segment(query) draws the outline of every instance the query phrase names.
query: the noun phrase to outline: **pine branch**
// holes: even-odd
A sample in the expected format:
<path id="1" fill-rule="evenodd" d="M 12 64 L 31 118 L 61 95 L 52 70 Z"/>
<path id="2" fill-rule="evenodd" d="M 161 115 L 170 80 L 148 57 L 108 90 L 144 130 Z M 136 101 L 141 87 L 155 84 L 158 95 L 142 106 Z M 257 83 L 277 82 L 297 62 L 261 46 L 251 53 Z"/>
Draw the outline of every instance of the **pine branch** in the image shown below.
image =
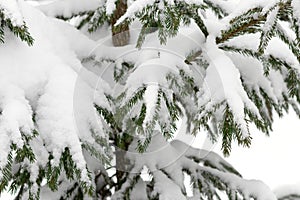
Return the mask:
<path id="1" fill-rule="evenodd" d="M 266 21 L 263 27 L 262 28 L 261 34 L 259 47 L 258 48 L 258 52 L 261 54 L 263 54 L 265 49 L 267 46 L 269 42 L 274 35 L 274 30 L 277 24 L 278 16 L 278 10 L 279 10 L 277 6 L 276 7 L 272 7 L 269 11 L 271 13 L 267 16 Z"/>
<path id="2" fill-rule="evenodd" d="M 204 2 L 207 6 L 207 8 L 210 8 L 216 15 L 219 19 L 223 18 L 223 17 L 228 15 L 228 13 L 222 8 L 214 2 L 209 0 L 204 0 Z"/>
<path id="3" fill-rule="evenodd" d="M 285 68 L 289 69 L 292 68 L 291 64 L 286 61 L 272 55 L 268 55 L 262 54 L 258 52 L 251 49 L 235 47 L 236 46 L 221 45 L 219 48 L 226 51 L 241 54 L 248 57 L 252 57 L 260 61 L 264 65 L 265 73 L 268 74 L 267 71 L 266 65 L 271 65 L 273 69 L 278 70 L 282 70 L 280 69 Z"/>
<path id="4" fill-rule="evenodd" d="M 257 7 L 249 10 L 245 13 L 237 17 L 236 17 L 230 21 L 230 28 L 222 31 L 221 36 L 217 37 L 216 39 L 216 43 L 219 44 L 224 43 L 224 42 L 237 36 L 246 33 L 255 33 L 259 31 L 260 29 L 261 24 L 267 20 L 268 15 L 269 15 L 271 10 L 278 6 L 279 12 L 279 13 L 283 13 L 281 11 L 286 9 L 289 5 L 287 2 L 280 2 L 271 7 L 269 11 L 266 12 L 261 14 L 263 8 Z M 268 34 L 269 36 L 270 38 L 270 34 Z"/>
<path id="5" fill-rule="evenodd" d="M 34 40 L 31 36 L 25 23 L 25 21 L 22 26 L 17 26 L 12 23 L 11 19 L 5 17 L 4 11 L 0 8 L 0 43 L 4 43 L 4 28 L 7 27 L 15 36 L 19 37 L 22 41 L 26 42 L 29 46 L 32 46 L 34 41 Z"/>
<path id="6" fill-rule="evenodd" d="M 134 68 L 134 64 L 133 63 L 123 62 L 120 64 L 122 66 L 118 66 L 118 63 L 115 64 L 114 69 L 114 79 L 116 82 L 120 82 L 125 80 L 129 73 L 129 71 L 133 69 Z"/>
<path id="7" fill-rule="evenodd" d="M 246 22 L 231 28 L 227 30 L 222 31 L 221 36 L 216 38 L 216 43 L 219 44 L 224 43 L 224 42 L 237 36 L 244 33 L 254 33 L 258 31 L 258 29 L 256 29 L 256 26 L 258 26 L 266 19 L 266 15 L 264 15 L 256 18 L 255 19 L 253 18 Z"/>

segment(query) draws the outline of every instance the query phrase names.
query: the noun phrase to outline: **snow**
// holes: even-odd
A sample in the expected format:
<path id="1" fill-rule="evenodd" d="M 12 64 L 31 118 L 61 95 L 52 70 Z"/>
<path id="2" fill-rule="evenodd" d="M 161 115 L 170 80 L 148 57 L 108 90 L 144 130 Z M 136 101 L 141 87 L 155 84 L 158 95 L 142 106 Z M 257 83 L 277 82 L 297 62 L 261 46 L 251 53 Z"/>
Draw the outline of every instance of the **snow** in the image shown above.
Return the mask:
<path id="1" fill-rule="evenodd" d="M 297 20 L 299 24 L 300 18 L 300 0 L 292 0 L 291 5 L 293 9 L 293 15 Z"/>
<path id="2" fill-rule="evenodd" d="M 276 20 L 279 8 L 278 6 L 272 10 L 268 15 L 266 21 L 263 26 L 262 30 L 265 32 L 270 31 L 270 30 L 275 22 Z"/>
<path id="3" fill-rule="evenodd" d="M 104 154 L 104 147 L 97 145 L 92 134 L 103 137 L 107 137 L 104 133 L 105 126 L 94 108 L 94 103 L 110 110 L 109 103 L 105 100 L 104 93 L 109 94 L 118 93 L 129 87 L 125 100 L 129 99 L 141 86 L 147 86 L 143 100 L 146 105 L 146 115 L 143 126 L 150 122 L 155 113 L 156 99 L 159 87 L 169 85 L 165 76 L 171 73 L 178 79 L 181 68 L 190 76 L 198 78 L 203 74 L 205 81 L 197 80 L 195 84 L 205 91 L 199 98 L 199 106 L 205 106 L 205 112 L 210 112 L 213 106 L 225 100 L 234 115 L 234 119 L 242 129 L 243 137 L 248 137 L 248 128 L 245 118 L 244 108 L 247 108 L 259 117 L 258 110 L 249 98 L 242 84 L 242 77 L 246 86 L 258 91 L 261 87 L 275 103 L 283 99 L 282 94 L 287 92 L 282 75 L 271 68 L 269 77 L 263 76 L 263 66 L 252 58 L 238 56 L 221 50 L 215 42 L 215 38 L 227 25 L 226 20 L 243 12 L 245 8 L 263 6 L 267 11 L 276 1 L 261 0 L 256 2 L 241 2 L 228 18 L 224 20 L 205 20 L 210 34 L 206 39 L 193 25 L 187 28 L 180 27 L 180 34 L 168 40 L 166 46 L 159 44 L 157 32 L 148 35 L 140 51 L 135 48 L 136 32 L 132 31 L 131 44 L 124 47 L 116 48 L 112 47 L 111 42 L 105 38 L 101 41 L 93 42 L 71 26 L 58 20 L 49 18 L 25 2 L 20 3 L 20 9 L 35 41 L 31 48 L 11 36 L 0 48 L 1 67 L 0 72 L 0 168 L 4 166 L 11 141 L 21 148 L 23 144 L 22 134 L 31 134 L 35 128 L 40 134 L 30 142 L 38 161 L 33 164 L 27 163 L 31 173 L 30 181 L 37 179 L 38 166 L 46 166 L 50 151 L 53 155 L 52 165 L 58 165 L 62 151 L 68 147 L 77 166 L 81 171 L 81 180 L 89 182 L 87 167 L 96 171 L 98 163 L 87 163 L 92 160 L 84 154 L 81 146 L 83 142 L 94 144 L 100 152 Z M 231 190 L 237 190 L 248 198 L 252 197 L 264 200 L 277 199 L 267 186 L 257 180 L 244 180 L 239 176 L 228 172 L 228 167 L 233 167 L 216 154 L 192 148 L 179 141 L 167 142 L 160 132 L 156 132 L 145 154 L 138 154 L 135 149 L 137 140 L 133 142 L 126 156 L 135 164 L 131 172 L 139 174 L 146 165 L 155 181 L 153 195 L 159 195 L 160 199 L 185 199 L 182 169 L 189 170 L 194 178 L 203 179 L 203 174 L 208 173 L 218 178 L 229 186 Z M 135 67 L 117 91 L 113 91 L 114 83 L 101 78 L 110 80 L 102 74 L 106 66 L 101 66 L 100 73 L 96 74 L 82 66 L 81 59 L 93 55 L 99 60 L 108 58 L 115 59 L 118 67 L 123 61 L 135 61 Z M 64 0 L 43 4 L 37 7 L 51 17 L 59 15 L 67 17 L 74 13 L 89 11 L 99 5 L 99 1 L 84 2 Z M 299 62 L 285 45 L 277 39 L 272 39 L 266 51 L 267 52 L 285 60 L 299 70 Z M 190 50 L 200 50 L 210 63 L 207 69 L 196 70 L 183 62 Z M 150 0 L 137 0 L 132 3 L 126 13 L 118 22 L 130 18 L 145 7 L 155 2 Z M 247 35 L 227 43 L 256 50 L 258 40 L 257 35 Z M 134 193 L 130 198 L 145 199 L 146 183 L 140 179 L 133 189 Z M 160 122 L 168 122 L 167 107 L 163 104 L 159 114 Z M 274 8 L 263 29 L 269 30 L 277 12 Z M 112 13 L 115 8 L 115 0 L 108 0 L 106 9 L 107 13 Z M 129 187 L 133 177 L 132 173 L 121 188 Z M 138 104 L 133 112 L 124 118 L 138 113 L 141 104 Z M 189 100 L 187 109 L 197 111 Z M 201 4 L 202 1 L 188 0 L 187 3 Z M 58 190 L 63 193 L 67 188 L 67 183 Z M 205 166 L 204 162 L 208 162 L 216 168 Z M 174 93 L 166 91 L 168 98 Z M 200 160 L 200 165 L 192 159 L 196 158 Z M 249 39 L 246 43 L 241 43 L 239 39 L 244 40 Z M 31 118 L 35 114 L 35 123 Z M 51 192 L 44 188 L 49 196 Z M 7 1 L 0 0 L 3 5 Z M 167 1 L 172 4 L 172 0 Z M 216 117 L 219 113 L 215 112 Z"/>
<path id="4" fill-rule="evenodd" d="M 246 180 L 234 174 L 227 172 L 228 168 L 232 168 L 232 166 L 215 153 L 204 150 L 193 148 L 181 141 L 177 140 L 172 141 L 171 143 L 167 142 L 159 132 L 155 132 L 151 142 L 145 153 L 141 154 L 136 153 L 135 148 L 136 142 L 132 143 L 126 156 L 134 163 L 134 167 L 131 171 L 132 174 L 140 173 L 145 166 L 148 168 L 154 179 L 154 190 L 152 194 L 154 195 L 158 194 L 161 199 L 187 199 L 182 194 L 184 174 L 182 173 L 182 169 L 186 169 L 192 173 L 191 175 L 198 179 L 202 179 L 204 178 L 201 173 L 209 173 L 216 177 L 220 178 L 221 181 L 227 184 L 230 189 L 234 191 L 238 191 L 247 198 L 253 197 L 259 200 L 275 200 L 276 198 L 272 191 L 265 184 L 260 181 L 254 180 Z M 200 160 L 200 165 L 192 160 L 191 157 Z M 214 168 L 201 165 L 205 162 L 209 162 L 209 166 L 213 166 Z"/>
<path id="5" fill-rule="evenodd" d="M 222 173 L 214 169 L 205 169 L 209 172 L 217 176 L 225 182 L 230 183 L 230 187 L 244 194 L 245 198 L 246 199 L 253 198 L 259 200 L 277 200 L 276 196 L 273 193 L 268 186 L 266 186 L 263 182 L 256 180 L 244 180 L 241 178 L 235 175 Z"/>
<path id="6" fill-rule="evenodd" d="M 90 0 L 86 1 L 78 0 L 56 0 L 54 1 L 47 2 L 39 5 L 36 7 L 39 9 L 43 12 L 48 16 L 54 17 L 57 16 L 62 16 L 66 18 L 70 18 L 73 14 L 77 14 L 81 12 L 85 12 L 97 9 L 101 4 L 101 0 Z"/>
<path id="7" fill-rule="evenodd" d="M 198 50 L 204 38 L 199 36 L 200 31 L 197 30 L 191 33 L 191 28 L 181 28 L 181 31 L 179 35 L 169 40 L 166 45 L 161 45 L 157 39 L 158 35 L 155 33 L 149 34 L 140 50 L 135 48 L 135 43 L 140 29 L 135 29 L 131 30 L 131 42 L 133 43 L 123 47 L 114 48 L 109 40 L 109 37 L 99 41 L 99 46 L 92 51 L 91 54 L 96 56 L 96 59 L 101 61 L 101 58 L 116 60 L 116 67 L 120 68 L 120 64 L 123 62 L 135 63 L 134 67 L 129 74 L 125 81 L 126 82 L 122 89 L 116 89 L 115 82 L 107 77 L 111 76 L 107 72 L 110 65 L 106 64 L 99 66 L 100 70 L 96 72 L 96 69 L 92 69 L 98 74 L 106 78 L 107 80 L 114 89 L 114 95 L 120 94 L 124 89 L 128 89 L 125 100 L 122 102 L 127 102 L 135 92 L 145 85 L 157 85 L 161 87 L 166 87 L 168 84 L 166 77 L 169 73 L 179 75 L 179 70 L 184 69 L 187 74 L 197 77 L 197 82 L 202 82 L 198 79 L 202 75 L 197 71 L 192 71 L 188 65 L 184 63 L 184 61 L 188 53 L 190 48 Z M 166 116 L 162 112 L 162 116 Z"/>
<path id="8" fill-rule="evenodd" d="M 226 10 L 229 14 L 225 17 L 220 20 L 224 28 L 224 26 L 228 28 L 230 27 L 230 21 L 235 18 L 245 13 L 250 9 L 256 8 L 258 7 L 263 8 L 262 14 L 268 12 L 275 4 L 279 2 L 279 0 L 267 0 L 247 1 L 232 0 L 228 1 L 219 1 L 215 0 L 211 2 L 213 2 L 217 5 L 219 5 Z M 219 35 L 221 34 L 219 31 Z"/>
<path id="9" fill-rule="evenodd" d="M 179 186 L 175 184 L 174 183 L 174 182 L 167 177 L 167 175 L 158 170 L 153 172 L 153 177 L 155 181 L 153 195 L 159 194 L 159 199 L 164 200 L 171 200 L 169 199 L 176 200 L 183 200 L 187 198 L 182 194 Z"/>
<path id="10" fill-rule="evenodd" d="M 298 61 L 294 54 L 291 51 L 287 45 L 279 39 L 276 37 L 275 37 L 271 39 L 267 48 L 266 47 L 266 52 L 285 61 L 291 65 L 294 68 L 298 70 L 300 70 L 300 66 Z"/>
<path id="11" fill-rule="evenodd" d="M 282 97 L 282 93 L 278 92 L 284 85 L 277 85 L 279 86 L 273 88 L 272 83 L 267 76 L 264 75 L 264 69 L 261 63 L 255 59 L 254 58 L 246 57 L 242 57 L 235 54 L 229 56 L 231 57 L 231 58 L 236 67 L 238 68 L 244 81 L 244 84 L 258 93 L 260 93 L 260 88 L 264 90 L 269 97 L 276 103 L 278 103 L 278 98 Z M 272 70 L 271 71 L 273 76 L 273 73 L 277 73 Z M 278 80 L 274 80 L 275 85 L 276 84 Z M 274 95 L 276 91 L 278 95 Z"/>
<path id="12" fill-rule="evenodd" d="M 210 35 L 215 36 L 216 36 L 216 37 L 220 35 L 221 31 L 222 30 L 226 30 L 227 28 L 227 24 L 222 22 L 222 21 L 219 20 L 215 17 L 211 17 L 207 19 L 204 22 Z"/>
<path id="13" fill-rule="evenodd" d="M 205 105 L 206 109 L 210 110 L 212 106 L 222 102 L 224 100 L 226 100 L 228 104 L 234 115 L 234 119 L 240 127 L 244 138 L 248 136 L 248 130 L 247 125 L 244 119 L 245 114 L 244 112 L 244 108 L 248 108 L 250 110 L 259 117 L 259 112 L 254 104 L 249 98 L 242 85 L 239 71 L 232 61 L 223 51 L 219 49 L 214 42 L 215 40 L 209 36 L 207 40 L 206 47 L 206 52 L 210 61 L 210 64 L 206 71 L 205 82 L 204 89 L 206 93 L 199 97 L 199 105 L 201 106 Z"/>
<path id="14" fill-rule="evenodd" d="M 288 90 L 284 82 L 284 80 L 279 71 L 271 70 L 270 69 L 269 78 L 270 79 L 273 89 L 274 93 L 277 98 L 279 102 L 283 100 L 283 98 L 282 94 L 288 94 Z"/>
<path id="15" fill-rule="evenodd" d="M 21 130 L 25 135 L 30 135 L 33 128 L 33 122 L 31 117 L 32 115 L 32 111 L 29 105 L 29 102 L 25 99 L 22 89 L 3 83 L 0 91 L 3 96 L 1 99 L 2 114 L 1 117 L 1 127 L 2 131 L 0 132 L 5 132 L 10 133 L 10 137 L 13 143 L 17 144 L 20 149 L 23 145 L 21 137 Z"/>
<path id="16" fill-rule="evenodd" d="M 263 76 L 263 68 L 262 64 L 253 58 L 245 56 L 241 56 L 235 53 L 228 53 L 227 55 L 231 58 L 233 62 L 239 70 L 243 78 L 244 82 L 248 87 L 253 89 L 257 91 L 258 87 L 262 88 L 274 102 L 281 102 L 283 98 L 282 94 L 288 94 L 287 89 L 282 76 L 279 71 L 277 71 L 271 68 L 268 76 Z M 282 60 L 283 60 L 293 67 L 299 70 L 299 63 L 297 59 L 286 44 L 276 37 L 273 37 L 269 42 L 265 50 L 266 56 L 271 55 Z M 248 49 L 254 51 L 258 50 L 260 34 L 248 34 L 236 38 L 225 43 L 225 45 L 236 47 L 242 49 Z M 294 36 L 285 24 L 280 23 L 285 30 L 287 34 L 290 38 L 294 38 Z"/>
<path id="17" fill-rule="evenodd" d="M 6 163 L 6 158 L 9 151 L 9 145 L 12 141 L 20 148 L 24 144 L 20 133 L 31 134 L 32 130 L 36 129 L 39 134 L 32 142 L 33 150 L 36 156 L 37 164 L 45 167 L 48 161 L 49 152 L 53 153 L 54 159 L 51 161 L 54 166 L 58 164 L 62 152 L 68 146 L 73 159 L 81 173 L 81 181 L 89 182 L 85 159 L 82 152 L 81 141 L 94 141 L 91 130 L 95 129 L 97 134 L 104 137 L 99 119 L 93 105 L 95 103 L 108 107 L 107 102 L 103 100 L 103 89 L 96 89 L 96 82 L 101 83 L 101 80 L 93 74 L 83 69 L 79 58 L 85 56 L 95 46 L 92 42 L 65 23 L 52 19 L 47 18 L 41 12 L 30 6 L 25 2 L 21 2 L 20 7 L 29 30 L 35 41 L 34 45 L 30 47 L 14 38 L 10 38 L 0 47 L 1 71 L 0 75 L 1 79 L 1 88 L 0 105 L 2 113 L 0 122 L 1 136 L 0 155 L 1 153 L 0 168 Z M 38 167 L 34 164 L 30 164 L 32 173 L 32 180 L 36 178 Z M 35 125 L 32 119 L 33 113 L 35 114 Z M 86 82 L 83 80 L 90 80 Z"/>
<path id="18" fill-rule="evenodd" d="M 117 0 L 107 0 L 106 5 L 106 14 L 109 15 L 113 14 L 113 12 L 116 8 L 116 4 Z"/>
<path id="19" fill-rule="evenodd" d="M 145 61 L 152 59 L 157 59 L 159 58 L 163 60 L 161 63 L 171 67 L 172 65 L 177 64 L 185 58 L 192 48 L 196 50 L 200 48 L 205 39 L 200 30 L 198 30 L 197 25 L 193 24 L 188 27 L 180 27 L 179 34 L 173 38 L 169 38 L 165 45 L 160 44 L 158 37 L 158 33 L 156 32 L 147 35 L 141 49 L 136 49 L 136 44 L 140 31 L 140 27 L 130 29 L 130 44 L 117 48 L 113 47 L 110 36 L 105 36 L 98 41 L 98 45 L 91 53 L 96 56 L 96 59 L 100 61 L 105 59 L 116 60 L 119 62 L 124 61 L 137 63 L 136 65 L 138 66 Z M 174 57 L 177 60 L 173 61 Z"/>
<path id="20" fill-rule="evenodd" d="M 146 188 L 146 185 L 144 181 L 140 179 L 139 180 L 132 190 L 132 192 L 130 198 L 130 199 L 147 200 L 148 200 Z"/>
<path id="21" fill-rule="evenodd" d="M 137 0 L 132 3 L 132 4 L 128 6 L 128 8 L 123 16 L 118 19 L 115 25 L 117 25 L 121 23 L 126 19 L 128 18 L 132 18 L 136 13 L 141 11 L 146 7 L 154 4 L 155 2 L 155 0 Z"/>
<path id="22" fill-rule="evenodd" d="M 199 5 L 203 4 L 203 1 L 201 0 L 180 0 L 188 4 L 192 4 Z"/>
<path id="23" fill-rule="evenodd" d="M 237 36 L 234 40 L 230 40 L 224 43 L 226 45 L 227 45 L 243 49 L 248 49 L 256 51 L 258 49 L 259 43 L 260 34 L 256 34 L 258 33 L 254 34 L 247 34 L 239 36 Z"/>
<path id="24" fill-rule="evenodd" d="M 127 97 L 130 97 L 133 93 L 137 91 L 138 88 L 144 84 L 146 85 L 149 84 L 155 83 L 161 85 L 166 85 L 167 83 L 165 79 L 166 75 L 172 70 L 170 68 L 163 65 L 161 63 L 159 59 L 153 59 L 146 62 L 141 65 L 131 74 L 126 83 L 126 88 L 130 89 L 127 93 Z"/>
<path id="25" fill-rule="evenodd" d="M 240 2 L 240 0 L 231 0 L 223 1 L 215 0 L 211 0 L 211 2 L 215 5 L 219 6 L 220 7 L 224 10 L 225 10 L 226 13 L 230 13 L 234 11 L 237 7 L 237 6 Z"/>
<path id="26" fill-rule="evenodd" d="M 131 19 L 135 14 L 142 11 L 143 9 L 156 3 L 159 3 L 159 9 L 163 10 L 164 5 L 164 1 L 163 0 L 159 0 L 159 2 L 158 2 L 154 0 L 135 0 L 137 1 L 133 1 L 130 5 L 129 3 L 128 8 L 125 14 L 121 17 L 120 17 L 116 23 L 116 25 L 120 24 L 121 23 L 125 20 L 127 19 Z M 179 0 L 188 4 L 192 4 L 199 5 L 203 4 L 203 1 L 201 0 Z M 167 0 L 166 3 L 170 5 L 174 5 L 174 0 Z"/>
<path id="27" fill-rule="evenodd" d="M 236 1 L 238 2 L 234 5 L 236 6 L 232 6 L 230 7 L 234 8 L 227 17 L 224 18 L 224 21 L 227 21 L 227 19 L 233 19 L 233 18 L 238 16 L 244 13 L 250 9 L 257 8 L 255 7 L 259 7 L 263 8 L 263 12 L 266 12 L 273 6 L 280 1 L 276 0 L 258 0 L 256 1 Z"/>
<path id="28" fill-rule="evenodd" d="M 17 0 L 0 0 L 0 11 L 2 11 L 3 12 L 6 19 L 10 19 L 13 25 L 16 26 L 22 26 L 23 24 L 23 18 L 19 8 Z"/>
<path id="29" fill-rule="evenodd" d="M 143 122 L 143 126 L 145 130 L 147 126 L 147 123 L 151 122 L 151 121 L 153 118 L 155 113 L 155 109 L 157 100 L 157 98 L 159 87 L 157 84 L 151 84 L 151 83 L 147 86 L 144 97 L 143 96 L 146 107 L 146 113 L 145 118 Z"/>

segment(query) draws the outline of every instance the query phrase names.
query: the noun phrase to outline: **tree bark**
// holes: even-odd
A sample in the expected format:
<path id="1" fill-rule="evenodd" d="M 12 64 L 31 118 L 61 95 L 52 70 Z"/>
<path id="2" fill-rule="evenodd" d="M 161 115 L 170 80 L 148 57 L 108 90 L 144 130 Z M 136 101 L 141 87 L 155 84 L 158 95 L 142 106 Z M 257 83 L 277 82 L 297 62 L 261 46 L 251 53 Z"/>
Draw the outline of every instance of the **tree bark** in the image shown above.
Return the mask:
<path id="1" fill-rule="evenodd" d="M 127 45 L 129 43 L 130 35 L 129 30 L 129 26 L 127 23 L 123 23 L 117 26 L 114 26 L 119 18 L 123 15 L 124 15 L 127 9 L 127 0 L 118 0 L 116 4 L 116 8 L 111 18 L 112 37 L 112 41 L 114 46 L 116 47 L 123 46 Z"/>
<path id="2" fill-rule="evenodd" d="M 125 133 L 122 133 L 124 134 L 120 137 L 116 137 L 119 138 L 116 144 L 116 149 L 115 153 L 116 157 L 116 173 L 117 183 L 116 188 L 117 190 L 121 188 L 123 184 L 126 180 L 127 173 L 129 172 L 130 164 L 128 159 L 126 159 L 126 153 L 128 150 L 129 146 L 131 143 L 133 139 L 132 136 L 129 135 Z"/>

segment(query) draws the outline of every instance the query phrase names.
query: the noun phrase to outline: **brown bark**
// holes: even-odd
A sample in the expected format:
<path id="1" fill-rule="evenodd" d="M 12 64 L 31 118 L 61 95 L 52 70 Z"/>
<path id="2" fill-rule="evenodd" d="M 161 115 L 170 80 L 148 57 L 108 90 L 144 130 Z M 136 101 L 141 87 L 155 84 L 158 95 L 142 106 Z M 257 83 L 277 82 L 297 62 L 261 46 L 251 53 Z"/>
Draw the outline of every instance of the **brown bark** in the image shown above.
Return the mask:
<path id="1" fill-rule="evenodd" d="M 127 0 L 118 0 L 116 4 L 116 9 L 113 14 L 111 18 L 112 38 L 113 45 L 116 47 L 120 46 L 124 46 L 128 44 L 129 42 L 130 37 L 129 30 L 129 26 L 127 23 L 123 23 L 117 26 L 114 26 L 118 19 L 123 15 L 124 15 L 127 9 Z"/>

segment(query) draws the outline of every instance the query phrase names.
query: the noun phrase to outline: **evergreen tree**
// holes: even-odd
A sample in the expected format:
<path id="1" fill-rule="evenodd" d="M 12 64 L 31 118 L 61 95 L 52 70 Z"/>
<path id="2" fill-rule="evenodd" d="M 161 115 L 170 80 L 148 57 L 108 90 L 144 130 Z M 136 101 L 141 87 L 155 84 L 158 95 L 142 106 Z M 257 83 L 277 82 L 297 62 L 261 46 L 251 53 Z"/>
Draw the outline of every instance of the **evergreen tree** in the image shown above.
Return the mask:
<path id="1" fill-rule="evenodd" d="M 235 5 L 232 1 L 198 0 L 137 0 L 133 1 L 117 0 L 66 0 L 37 4 L 33 7 L 27 2 L 12 0 L 0 2 L 0 63 L 0 192 L 7 190 L 16 194 L 16 199 L 81 199 L 92 197 L 103 199 L 221 199 L 224 194 L 230 199 L 276 199 L 275 195 L 262 182 L 245 179 L 228 163 L 216 154 L 191 147 L 183 142 L 173 139 L 178 129 L 178 120 L 185 119 L 187 133 L 194 135 L 205 129 L 212 141 L 222 140 L 222 149 L 225 156 L 230 154 L 232 142 L 249 147 L 251 143 L 251 135 L 247 127 L 251 122 L 262 132 L 268 135 L 272 129 L 273 115 L 283 116 L 291 106 L 300 117 L 299 71 L 300 53 L 300 0 L 280 0 L 242 1 Z M 184 183 L 185 176 L 190 178 L 192 197 L 187 197 L 187 187 Z M 148 177 L 143 179 L 140 173 L 148 169 Z"/>

